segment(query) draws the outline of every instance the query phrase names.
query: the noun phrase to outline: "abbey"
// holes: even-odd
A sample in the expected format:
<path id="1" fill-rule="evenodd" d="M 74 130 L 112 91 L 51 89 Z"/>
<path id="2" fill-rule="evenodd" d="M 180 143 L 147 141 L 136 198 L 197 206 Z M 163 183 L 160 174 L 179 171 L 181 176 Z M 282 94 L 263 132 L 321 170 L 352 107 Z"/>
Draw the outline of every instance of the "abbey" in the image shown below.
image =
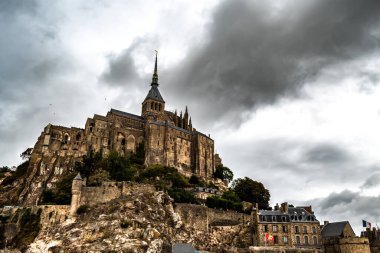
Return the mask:
<path id="1" fill-rule="evenodd" d="M 214 141 L 208 136 L 198 131 L 193 127 L 187 108 L 183 114 L 166 110 L 166 104 L 158 88 L 157 55 L 150 89 L 142 104 L 141 115 L 136 115 L 111 108 L 106 116 L 96 115 L 92 118 L 88 118 L 84 129 L 73 127 L 54 126 L 50 124 L 45 127 L 33 149 L 30 159 L 29 171 L 33 172 L 29 180 L 28 185 L 20 195 L 20 201 L 28 199 L 27 203 L 35 200 L 44 186 L 49 188 L 59 180 L 59 175 L 73 168 L 74 164 L 90 152 L 101 152 L 104 156 L 114 150 L 124 155 L 135 152 L 139 145 L 143 145 L 145 152 L 145 165 L 159 164 L 176 168 L 180 172 L 188 177 L 194 174 L 203 178 L 211 178 L 215 169 L 214 150 Z"/>

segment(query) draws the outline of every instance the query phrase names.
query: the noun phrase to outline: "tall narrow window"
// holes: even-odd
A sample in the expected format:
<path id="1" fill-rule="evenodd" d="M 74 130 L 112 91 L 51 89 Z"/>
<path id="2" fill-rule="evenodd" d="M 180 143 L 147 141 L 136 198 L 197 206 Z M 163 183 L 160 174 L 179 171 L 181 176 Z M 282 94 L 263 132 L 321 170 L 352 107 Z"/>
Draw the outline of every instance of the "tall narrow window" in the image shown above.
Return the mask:
<path id="1" fill-rule="evenodd" d="M 305 245 L 308 245 L 309 244 L 308 240 L 308 236 L 304 236 L 304 241 Z"/>
<path id="2" fill-rule="evenodd" d="M 158 109 L 160 112 L 161 110 L 161 104 L 159 104 Z"/>
<path id="3" fill-rule="evenodd" d="M 300 244 L 300 236 L 296 236 L 296 244 Z"/>
<path id="4" fill-rule="evenodd" d="M 318 241 L 316 236 L 313 236 L 313 244 L 316 245 L 318 244 Z"/>

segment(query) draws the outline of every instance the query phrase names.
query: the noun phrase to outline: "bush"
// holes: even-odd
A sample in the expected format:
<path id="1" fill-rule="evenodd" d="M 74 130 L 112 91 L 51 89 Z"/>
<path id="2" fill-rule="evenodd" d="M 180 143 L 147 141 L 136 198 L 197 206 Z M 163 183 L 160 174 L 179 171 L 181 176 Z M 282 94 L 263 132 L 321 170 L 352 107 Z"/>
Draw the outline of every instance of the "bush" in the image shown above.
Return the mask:
<path id="1" fill-rule="evenodd" d="M 220 197 L 216 196 L 211 196 L 213 197 L 208 197 L 206 200 L 206 206 L 210 208 L 219 208 L 225 210 L 235 210 L 239 212 L 242 212 L 243 210 L 243 206 L 241 202 L 240 201 L 236 201 L 229 199 L 224 198 L 224 196 Z"/>
<path id="2" fill-rule="evenodd" d="M 67 175 L 63 176 L 56 186 L 56 189 L 53 190 L 49 189 L 45 189 L 42 194 L 41 203 L 44 204 L 52 204 L 65 205 L 69 205 L 71 202 L 71 192 L 72 182 L 76 174 L 74 172 Z"/>
<path id="3" fill-rule="evenodd" d="M 158 178 L 161 180 L 166 182 L 175 188 L 184 188 L 189 186 L 189 183 L 187 179 L 178 172 L 175 168 L 169 167 L 164 166 L 156 164 L 149 167 L 144 171 L 142 172 L 140 176 L 140 181 L 144 178 L 149 179 L 154 179 Z"/>
<path id="4" fill-rule="evenodd" d="M 168 190 L 168 194 L 174 199 L 174 202 L 179 203 L 190 203 L 197 204 L 197 202 L 193 194 L 190 192 L 180 188 L 172 188 Z"/>
<path id="5" fill-rule="evenodd" d="M 83 214 L 87 212 L 89 208 L 87 205 L 82 205 L 80 206 L 79 206 L 76 212 L 79 216 L 80 215 Z"/>
<path id="6" fill-rule="evenodd" d="M 121 228 L 127 228 L 131 226 L 132 224 L 132 222 L 128 220 L 125 220 L 121 222 L 120 225 Z"/>
<path id="7" fill-rule="evenodd" d="M 1 185 L 4 186 L 12 184 L 14 181 L 21 177 L 25 174 L 26 174 L 29 164 L 29 160 L 24 162 L 17 167 L 15 172 L 10 176 L 5 178 L 2 182 Z"/>

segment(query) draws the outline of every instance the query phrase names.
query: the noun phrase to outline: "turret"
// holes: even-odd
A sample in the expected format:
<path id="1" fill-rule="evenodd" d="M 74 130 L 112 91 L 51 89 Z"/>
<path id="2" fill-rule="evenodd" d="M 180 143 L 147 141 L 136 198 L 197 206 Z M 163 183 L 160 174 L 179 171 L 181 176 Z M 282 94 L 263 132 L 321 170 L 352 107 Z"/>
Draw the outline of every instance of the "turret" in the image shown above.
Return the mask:
<path id="1" fill-rule="evenodd" d="M 74 216 L 79 206 L 81 193 L 82 189 L 83 181 L 80 175 L 80 173 L 78 173 L 76 177 L 73 179 L 72 186 L 72 196 L 71 201 L 70 214 Z"/>
<path id="2" fill-rule="evenodd" d="M 156 53 L 154 72 L 152 78 L 151 88 L 142 104 L 142 116 L 146 118 L 149 116 L 151 116 L 155 117 L 164 115 L 165 106 L 165 102 L 162 97 L 158 89 L 159 84 L 158 83 L 157 61 L 157 50 Z"/>

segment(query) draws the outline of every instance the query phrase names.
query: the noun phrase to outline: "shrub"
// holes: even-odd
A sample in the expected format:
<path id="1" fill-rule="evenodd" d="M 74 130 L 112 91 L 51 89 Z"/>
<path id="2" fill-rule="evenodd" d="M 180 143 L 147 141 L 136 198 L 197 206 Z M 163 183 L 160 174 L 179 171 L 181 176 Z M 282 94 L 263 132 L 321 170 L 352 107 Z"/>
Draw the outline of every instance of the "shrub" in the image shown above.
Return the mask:
<path id="1" fill-rule="evenodd" d="M 24 162 L 17 167 L 15 172 L 10 176 L 5 178 L 4 179 L 1 183 L 2 186 L 10 185 L 11 184 L 16 180 L 21 177 L 25 174 L 26 174 L 29 164 L 29 160 Z"/>
<path id="2" fill-rule="evenodd" d="M 87 212 L 89 208 L 87 205 L 82 205 L 80 206 L 79 206 L 76 212 L 79 216 L 80 215 L 83 214 Z"/>
<path id="3" fill-rule="evenodd" d="M 121 228 L 127 228 L 132 225 L 132 222 L 128 220 L 125 220 L 121 222 L 120 225 Z"/>
<path id="4" fill-rule="evenodd" d="M 174 199 L 174 202 L 179 203 L 191 203 L 196 204 L 197 202 L 193 194 L 192 193 L 181 188 L 172 188 L 168 190 L 168 194 Z"/>

